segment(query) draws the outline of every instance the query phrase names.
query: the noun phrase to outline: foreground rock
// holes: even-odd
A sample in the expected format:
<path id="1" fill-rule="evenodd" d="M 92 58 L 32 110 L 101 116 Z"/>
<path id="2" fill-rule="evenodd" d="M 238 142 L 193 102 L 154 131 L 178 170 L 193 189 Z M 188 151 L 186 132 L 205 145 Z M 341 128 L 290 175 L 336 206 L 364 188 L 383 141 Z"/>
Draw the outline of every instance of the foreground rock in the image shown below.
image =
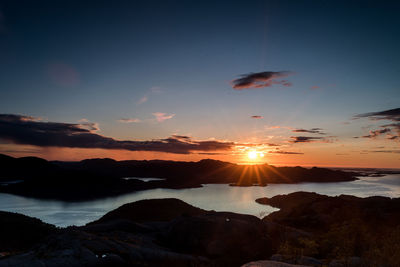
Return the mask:
<path id="1" fill-rule="evenodd" d="M 252 260 L 268 257 L 271 253 L 265 227 L 261 220 L 253 216 L 201 210 L 176 199 L 164 199 L 162 200 L 145 200 L 125 205 L 107 214 L 102 218 L 83 227 L 71 227 L 59 230 L 47 236 L 45 240 L 38 241 L 36 245 L 24 253 L 13 255 L 0 261 L 0 266 L 131 266 L 239 266 L 244 263 Z"/>
<path id="2" fill-rule="evenodd" d="M 207 211 L 192 206 L 176 199 L 165 199 L 145 200 L 127 204 L 105 215 L 100 219 L 85 226 L 59 229 L 26 216 L 4 212 L 0 214 L 0 224 L 2 235 L 0 239 L 1 251 L 0 267 L 5 266 L 242 266 L 275 266 L 280 267 L 299 266 L 335 266 L 368 267 L 376 266 L 393 267 L 400 267 L 400 206 L 399 199 L 381 198 L 358 198 L 346 196 L 334 197 L 323 196 L 312 193 L 299 192 L 287 195 L 261 199 L 257 201 L 270 204 L 282 209 L 260 220 L 257 217 L 226 212 Z"/>
<path id="3" fill-rule="evenodd" d="M 12 253 L 22 251 L 31 248 L 35 244 L 45 239 L 49 235 L 56 232 L 56 228 L 52 225 L 46 224 L 42 222 L 38 219 L 15 213 L 6 212 L 0 211 L 0 252 L 5 252 Z"/>
<path id="4" fill-rule="evenodd" d="M 400 198 L 376 197 L 361 198 L 344 195 L 332 197 L 306 192 L 297 192 L 286 195 L 281 195 L 270 198 L 263 198 L 255 200 L 261 204 L 267 204 L 281 209 L 262 219 L 266 223 L 274 223 L 278 225 L 293 228 L 310 234 L 299 238 L 283 237 L 277 250 L 280 254 L 289 255 L 284 261 L 300 262 L 301 256 L 307 256 L 325 259 L 324 264 L 331 266 L 391 266 L 400 266 L 400 216 Z"/>
<path id="5" fill-rule="evenodd" d="M 264 260 L 266 261 L 260 261 L 250 262 L 246 264 L 242 265 L 242 267 L 310 267 L 306 265 L 298 265 L 290 264 L 274 261 Z"/>
<path id="6" fill-rule="evenodd" d="M 276 223 L 312 232 L 321 232 L 329 230 L 333 226 L 356 220 L 360 222 L 361 226 L 366 226 L 371 228 L 371 230 L 377 230 L 383 227 L 395 227 L 399 225 L 400 221 L 400 198 L 394 199 L 386 197 L 372 197 L 362 198 L 346 195 L 342 195 L 335 197 L 331 197 L 314 193 L 304 192 L 297 192 L 286 195 L 280 195 L 269 198 L 261 198 L 256 200 L 257 203 L 269 205 L 281 209 L 267 216 L 265 220 L 272 221 Z"/>

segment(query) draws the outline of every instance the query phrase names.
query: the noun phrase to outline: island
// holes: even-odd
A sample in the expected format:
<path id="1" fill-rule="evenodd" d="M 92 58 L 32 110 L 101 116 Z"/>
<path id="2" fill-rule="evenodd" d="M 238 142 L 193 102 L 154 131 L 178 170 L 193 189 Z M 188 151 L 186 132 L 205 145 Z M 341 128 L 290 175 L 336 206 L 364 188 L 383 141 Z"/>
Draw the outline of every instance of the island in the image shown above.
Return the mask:
<path id="1" fill-rule="evenodd" d="M 28 157 L 16 158 L 0 154 L 0 192 L 45 199 L 55 199 L 67 201 L 79 201 L 119 195 L 141 190 L 160 188 L 171 188 L 175 189 L 200 187 L 204 184 L 229 184 L 235 186 L 265 186 L 272 183 L 284 183 L 289 184 L 307 182 L 315 182 L 319 183 L 351 181 L 356 180 L 357 173 L 355 172 L 313 167 L 314 168 L 292 167 L 276 167 L 268 164 L 256 165 L 241 165 L 209 159 L 201 160 L 197 162 L 188 162 L 153 160 L 136 160 L 116 161 L 112 159 L 90 159 L 74 162 L 49 161 L 35 157 Z M 164 178 L 147 181 L 136 179 L 125 179 L 128 177 L 153 178 Z"/>

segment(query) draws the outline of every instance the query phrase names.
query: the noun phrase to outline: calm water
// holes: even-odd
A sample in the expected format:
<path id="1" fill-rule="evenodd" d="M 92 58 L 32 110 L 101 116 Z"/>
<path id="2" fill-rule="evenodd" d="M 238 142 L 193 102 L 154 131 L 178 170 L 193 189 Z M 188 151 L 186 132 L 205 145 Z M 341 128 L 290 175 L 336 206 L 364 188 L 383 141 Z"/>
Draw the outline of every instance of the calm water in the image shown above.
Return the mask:
<path id="1" fill-rule="evenodd" d="M 112 210 L 126 203 L 144 199 L 161 198 L 177 198 L 195 206 L 208 210 L 225 211 L 229 211 L 246 214 L 250 214 L 262 217 L 276 210 L 269 206 L 257 204 L 254 200 L 261 197 L 271 197 L 280 194 L 285 194 L 298 191 L 316 192 L 322 194 L 333 196 L 343 194 L 353 195 L 363 197 L 376 195 L 394 197 L 400 197 L 400 174 L 394 175 L 387 175 L 383 177 L 362 177 L 361 180 L 351 182 L 329 183 L 321 184 L 323 183 L 281 184 L 269 185 L 266 187 L 231 187 L 227 185 L 206 185 L 201 188 L 176 190 L 168 189 L 155 189 L 138 192 L 116 197 L 112 197 L 93 201 L 70 203 L 60 201 L 48 200 L 40 200 L 0 193 L 0 210 L 16 212 L 39 218 L 45 222 L 59 226 L 82 225 L 99 218 L 107 212 Z"/>

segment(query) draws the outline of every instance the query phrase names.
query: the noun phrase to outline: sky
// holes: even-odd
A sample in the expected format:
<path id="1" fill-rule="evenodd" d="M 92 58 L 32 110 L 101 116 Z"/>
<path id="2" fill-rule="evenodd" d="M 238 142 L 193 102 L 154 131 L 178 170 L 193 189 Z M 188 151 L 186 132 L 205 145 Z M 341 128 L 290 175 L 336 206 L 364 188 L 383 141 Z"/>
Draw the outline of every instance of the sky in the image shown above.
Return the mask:
<path id="1" fill-rule="evenodd" d="M 150 159 L 193 161 L 209 158 L 238 163 L 264 163 L 279 165 L 364 167 L 397 168 L 400 163 L 400 1 L 91 1 L 40 1 L 0 0 L 0 153 L 18 157 L 35 156 L 53 160 L 81 160 L 85 158 Z"/>

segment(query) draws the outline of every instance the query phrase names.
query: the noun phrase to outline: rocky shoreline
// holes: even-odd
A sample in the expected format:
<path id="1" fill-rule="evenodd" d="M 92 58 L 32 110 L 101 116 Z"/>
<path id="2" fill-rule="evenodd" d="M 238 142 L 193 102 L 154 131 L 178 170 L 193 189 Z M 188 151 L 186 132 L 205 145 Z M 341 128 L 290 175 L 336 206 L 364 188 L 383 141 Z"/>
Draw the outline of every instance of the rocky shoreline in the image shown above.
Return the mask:
<path id="1" fill-rule="evenodd" d="M 331 197 L 305 192 L 297 192 L 292 194 L 260 199 L 257 202 L 277 207 L 281 209 L 261 219 L 254 216 L 223 212 L 208 211 L 197 208 L 177 199 L 162 199 L 144 200 L 126 204 L 108 213 L 98 220 L 81 227 L 56 228 L 39 220 L 15 213 L 0 212 L 0 252 L 2 256 L 0 266 L 242 266 L 292 266 L 296 265 L 315 266 L 399 266 L 399 255 L 391 252 L 399 250 L 400 230 L 400 200 L 381 197 L 361 198 L 347 196 Z"/>

